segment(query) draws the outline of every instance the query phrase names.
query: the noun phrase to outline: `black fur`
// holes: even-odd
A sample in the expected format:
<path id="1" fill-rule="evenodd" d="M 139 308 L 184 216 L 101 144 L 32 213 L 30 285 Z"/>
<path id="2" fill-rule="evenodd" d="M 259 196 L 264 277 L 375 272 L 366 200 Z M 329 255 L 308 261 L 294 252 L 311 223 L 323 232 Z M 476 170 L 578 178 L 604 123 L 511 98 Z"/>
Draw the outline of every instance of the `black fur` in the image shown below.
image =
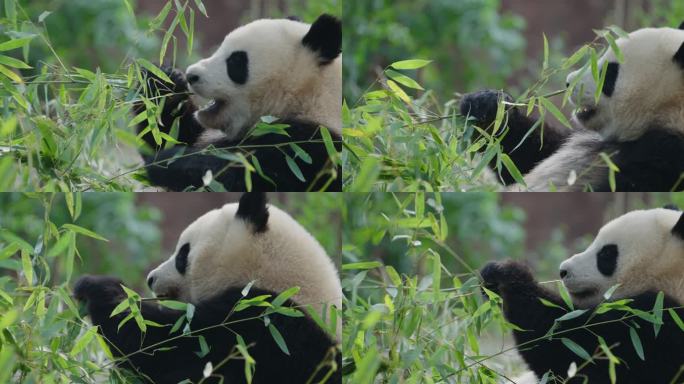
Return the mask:
<path id="1" fill-rule="evenodd" d="M 679 25 L 678 29 L 684 30 L 684 22 L 683 22 Z"/>
<path id="2" fill-rule="evenodd" d="M 333 163 L 326 148 L 318 125 L 309 122 L 290 120 L 277 122 L 289 125 L 288 136 L 272 133 L 259 136 L 250 136 L 241 140 L 224 140 L 213 143 L 211 148 L 197 148 L 195 144 L 204 130 L 192 114 L 198 109 L 187 97 L 187 85 L 181 72 L 167 68 L 162 68 L 175 83 L 173 87 L 174 94 L 167 97 L 161 115 L 160 131 L 169 133 L 175 119 L 180 117 L 178 140 L 184 143 L 168 150 L 155 145 L 151 132 L 142 136 L 144 140 L 155 152 L 143 155 L 149 180 L 154 185 L 177 191 L 200 188 L 204 186 L 202 178 L 208 170 L 212 171 L 214 179 L 228 191 L 247 191 L 244 166 L 236 158 L 237 152 L 243 155 L 253 164 L 256 157 L 264 176 L 256 172 L 251 173 L 252 191 L 303 191 L 312 190 L 341 191 L 341 167 Z M 301 181 L 287 164 L 286 156 L 292 158 L 299 168 L 305 181 Z M 299 157 L 290 144 L 295 143 L 311 157 L 310 161 Z M 341 152 L 341 137 L 330 130 L 335 151 Z M 154 91 L 160 87 L 160 80 L 148 75 L 148 87 Z M 146 106 L 139 104 L 135 106 L 135 114 L 143 112 Z M 137 126 L 139 134 L 147 127 L 147 120 Z"/>
<path id="3" fill-rule="evenodd" d="M 218 366 L 229 355 L 235 352 L 236 334 L 242 336 L 248 347 L 249 354 L 257 361 L 253 384 L 278 383 L 304 384 L 313 375 L 316 383 L 331 370 L 335 371 L 327 382 L 333 384 L 341 383 L 341 355 L 332 338 L 308 317 L 289 317 L 274 313 L 269 315 L 270 321 L 282 335 L 290 353 L 289 357 L 278 347 L 262 319 L 246 319 L 260 315 L 264 309 L 255 307 L 231 314 L 231 310 L 242 297 L 240 288 L 231 288 L 218 294 L 212 299 L 197 305 L 189 330 L 207 329 L 183 338 L 182 331 L 170 332 L 172 325 L 185 313 L 159 306 L 149 301 L 142 302 L 141 309 L 143 317 L 165 326 L 148 328 L 144 336 L 134 321 L 129 321 L 117 332 L 118 323 L 129 313 L 125 312 L 110 318 L 110 314 L 117 304 L 126 298 L 119 279 L 103 276 L 84 276 L 76 282 L 74 292 L 76 299 L 85 303 L 93 324 L 99 326 L 99 331 L 106 339 L 114 355 L 118 357 L 128 356 L 119 363 L 120 367 L 133 371 L 155 383 L 175 383 L 187 379 L 197 382 L 202 379 L 202 372 L 207 362 L 211 361 L 215 372 L 206 382 L 217 384 L 222 376 L 224 383 L 246 383 L 244 371 L 244 360 L 240 357 L 228 360 L 224 365 Z M 203 335 L 210 349 L 206 356 L 200 357 L 196 354 L 200 349 L 198 335 Z M 252 287 L 247 297 L 277 294 Z M 322 362 L 323 370 L 315 371 Z M 293 306 L 294 302 L 288 301 L 286 305 Z M 179 337 L 173 340 L 163 341 L 172 337 Z M 216 326 L 227 322 L 231 325 Z"/>
<path id="4" fill-rule="evenodd" d="M 677 374 L 684 361 L 684 356 L 681 352 L 684 347 L 684 333 L 675 323 L 667 311 L 663 311 L 663 323 L 656 338 L 653 324 L 637 316 L 630 316 L 628 320 L 619 321 L 628 313 L 618 310 L 598 314 L 592 309 L 573 319 L 558 322 L 552 338 L 544 337 L 557 319 L 568 312 L 562 309 L 543 305 L 539 299 L 543 298 L 563 308 L 563 301 L 559 295 L 539 285 L 534 279 L 530 270 L 520 263 L 510 261 L 501 263 L 489 263 L 480 271 L 485 286 L 499 294 L 503 301 L 504 316 L 510 322 L 524 330 L 513 330 L 518 350 L 527 364 L 540 379 L 549 370 L 558 378 L 566 378 L 569 365 L 574 361 L 579 368 L 584 361 L 562 343 L 561 338 L 569 339 L 582 346 L 591 356 L 600 351 L 597 335 L 601 336 L 612 351 L 622 361 L 616 367 L 617 383 L 626 384 L 651 383 L 669 383 Z M 607 359 L 602 358 L 585 365 L 569 383 L 582 383 L 586 378 L 590 384 L 610 383 Z M 656 292 L 647 292 L 631 298 L 630 308 L 652 312 L 657 295 Z M 629 330 L 630 325 L 635 328 L 643 347 L 645 360 L 639 359 L 631 340 Z M 663 308 L 678 307 L 678 303 L 666 295 Z M 675 309 L 679 316 L 684 316 L 684 309 Z"/>
<path id="5" fill-rule="evenodd" d="M 523 141 L 524 137 L 534 123 L 516 108 L 507 109 L 506 120 L 508 129 L 504 130 L 503 124 L 499 131 L 502 136 L 501 143 L 503 152 L 509 155 L 520 171 L 524 174 L 529 173 L 537 164 L 557 151 L 570 133 L 568 129 L 559 129 L 550 125 L 546 125 L 542 128 L 538 128 Z M 514 101 L 510 96 L 500 91 L 492 90 L 485 90 L 465 95 L 460 105 L 461 115 L 473 117 L 479 125 L 484 129 L 492 125 L 495 119 L 499 100 L 504 97 L 507 101 Z M 507 170 L 501 170 L 501 176 L 505 185 L 514 184 L 515 180 Z M 493 169 L 496 165 L 496 159 L 489 164 Z"/>
<path id="6" fill-rule="evenodd" d="M 683 212 L 675 226 L 673 227 L 672 232 L 674 235 L 684 240 L 684 214 Z"/>
<path id="7" fill-rule="evenodd" d="M 620 142 L 606 138 L 588 146 L 583 146 L 580 150 L 588 156 L 595 157 L 598 163 L 603 164 L 599 157 L 599 152 L 612 155 L 611 160 L 620 170 L 616 175 L 616 191 L 684 191 L 684 135 L 667 130 L 663 127 L 655 125 L 640 137 L 632 141 Z M 507 111 L 507 129 L 499 129 L 505 135 L 501 141 L 503 152 L 508 154 L 522 173 L 527 174 L 539 163 L 557 151 L 568 139 L 573 131 L 566 128 L 557 128 L 546 124 L 543 129 L 538 128 L 533 132 L 520 144 L 525 136 L 537 121 L 526 116 L 516 108 L 512 108 Z M 465 96 L 461 103 L 461 113 L 465 116 L 473 116 L 480 127 L 485 128 L 492 126 L 496 113 L 498 101 L 501 97 L 511 98 L 499 91 L 481 91 Z M 607 174 L 601 182 L 589 186 L 592 191 L 611 191 Z M 516 183 L 507 170 L 502 170 L 501 175 L 505 185 Z M 489 166 L 497 166 L 494 160 Z"/>
<path id="8" fill-rule="evenodd" d="M 227 71 L 229 77 L 233 82 L 237 84 L 242 85 L 246 84 L 248 79 L 249 69 L 249 59 L 247 53 L 244 51 L 235 51 L 226 59 L 226 63 Z"/>
<path id="9" fill-rule="evenodd" d="M 663 207 L 665 209 L 667 209 L 677 211 L 681 211 L 676 205 L 672 204 L 668 204 Z"/>
<path id="10" fill-rule="evenodd" d="M 617 260 L 619 256 L 619 250 L 617 245 L 613 244 L 607 244 L 609 245 L 604 245 L 598 253 L 596 258 L 597 262 L 597 269 L 605 276 L 612 276 L 616 269 L 617 265 Z"/>
<path id="11" fill-rule="evenodd" d="M 606 75 L 602 90 L 602 92 L 605 96 L 610 97 L 613 95 L 619 74 L 620 67 L 619 63 L 612 62 L 607 64 L 608 66 L 606 71 Z"/>
<path id="12" fill-rule="evenodd" d="M 266 232 L 269 215 L 267 204 L 267 198 L 265 193 L 252 192 L 243 194 L 239 202 L 238 209 L 236 213 L 236 217 L 240 218 L 251 224 L 254 228 L 254 232 Z"/>
<path id="13" fill-rule="evenodd" d="M 342 28 L 341 21 L 335 17 L 327 14 L 323 14 L 313 23 L 309 31 L 304 37 L 302 41 L 303 45 L 309 48 L 313 51 L 319 53 L 319 61 L 321 65 L 329 64 L 339 56 L 341 52 L 342 42 Z"/>
<path id="14" fill-rule="evenodd" d="M 673 58 L 673 61 L 679 65 L 683 70 L 684 68 L 684 42 L 680 47 L 676 53 Z"/>
<path id="15" fill-rule="evenodd" d="M 175 261 L 175 267 L 178 272 L 182 275 L 184 275 L 186 271 L 188 262 L 188 255 L 190 251 L 190 243 L 185 243 L 180 249 L 174 259 Z M 150 286 L 152 284 L 147 284 Z"/>

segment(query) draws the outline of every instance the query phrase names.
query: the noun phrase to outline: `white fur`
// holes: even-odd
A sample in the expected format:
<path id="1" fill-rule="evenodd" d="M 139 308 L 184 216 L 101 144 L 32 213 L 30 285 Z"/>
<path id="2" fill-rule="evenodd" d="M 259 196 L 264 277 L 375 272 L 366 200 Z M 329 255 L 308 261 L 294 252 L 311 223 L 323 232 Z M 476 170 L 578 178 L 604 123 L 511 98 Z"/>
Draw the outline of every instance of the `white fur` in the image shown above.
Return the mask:
<path id="1" fill-rule="evenodd" d="M 575 255 L 561 263 L 560 268 L 569 271 L 563 282 L 570 293 L 577 292 L 588 289 L 596 288 L 596 294 L 588 298 L 580 299 L 573 297 L 573 302 L 580 308 L 594 306 L 603 300 L 603 295 L 612 285 L 621 284 L 612 298 L 622 298 L 632 296 L 650 290 L 663 291 L 684 304 L 684 241 L 670 232 L 683 213 L 667 209 L 653 209 L 632 211 L 608 223 L 601 228 L 592 244 L 583 252 Z M 604 276 L 597 268 L 596 257 L 600 249 L 606 244 L 616 244 L 618 249 L 617 267 L 612 276 Z"/>
<path id="2" fill-rule="evenodd" d="M 341 308 L 342 292 L 339 278 L 334 264 L 316 239 L 288 214 L 269 204 L 268 230 L 255 234 L 250 225 L 235 216 L 239 204 L 232 203 L 206 213 L 186 228 L 180 236 L 173 255 L 147 275 L 154 278 L 152 289 L 157 296 L 165 296 L 171 294 L 179 300 L 196 304 L 212 297 L 231 287 L 244 288 L 250 281 L 255 281 L 254 286 L 278 293 L 294 286 L 300 287 L 299 293 L 292 298 L 298 305 L 312 305 L 320 314 L 325 304 Z M 186 242 L 190 244 L 186 273 L 182 276 L 175 267 L 175 255 Z M 341 321 L 338 326 L 338 337 L 341 330 Z"/>
<path id="3" fill-rule="evenodd" d="M 602 94 L 598 105 L 594 105 L 594 94 L 597 86 L 590 71 L 585 72 L 574 91 L 572 101 L 579 106 L 595 107 L 598 113 L 583 125 L 598 132 L 604 137 L 624 141 L 636 139 L 655 123 L 678 132 L 684 132 L 684 77 L 682 69 L 672 59 L 684 42 L 684 30 L 669 28 L 644 28 L 631 33 L 628 38 L 619 38 L 616 43 L 624 57 L 624 62 L 620 63 L 619 72 L 614 92 L 610 98 Z M 619 62 L 612 49 L 608 49 L 598 63 L 600 69 L 609 62 Z M 580 74 L 578 70 L 569 75 L 567 80 L 570 84 Z"/>
<path id="4" fill-rule="evenodd" d="M 207 99 L 226 100 L 227 104 L 216 116 L 206 116 L 199 110 L 195 116 L 204 127 L 223 130 L 229 139 L 239 138 L 263 116 L 275 116 L 282 119 L 301 119 L 323 125 L 341 135 L 342 73 L 340 56 L 329 64 L 320 66 L 316 53 L 303 45 L 302 40 L 310 28 L 310 24 L 284 19 L 261 19 L 243 26 L 231 32 L 213 55 L 190 66 L 186 73 L 200 75 L 201 81 L 191 86 L 192 91 Z M 247 82 L 243 85 L 233 83 L 227 74 L 226 60 L 233 51 L 247 51 L 249 72 Z"/>

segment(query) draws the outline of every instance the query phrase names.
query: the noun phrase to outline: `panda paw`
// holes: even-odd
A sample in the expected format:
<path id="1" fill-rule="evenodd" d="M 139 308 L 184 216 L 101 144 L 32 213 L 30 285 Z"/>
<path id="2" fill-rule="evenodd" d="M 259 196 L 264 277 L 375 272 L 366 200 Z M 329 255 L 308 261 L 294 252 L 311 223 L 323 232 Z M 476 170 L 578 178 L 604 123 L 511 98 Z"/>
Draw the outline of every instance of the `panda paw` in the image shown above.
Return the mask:
<path id="1" fill-rule="evenodd" d="M 179 94 L 187 93 L 188 91 L 187 82 L 184 74 L 181 70 L 167 66 L 161 66 L 160 68 L 174 84 L 170 84 L 147 70 L 142 68 L 142 77 L 146 79 L 148 92 L 152 95 L 159 94 L 161 95 L 170 93 Z M 187 94 L 182 96 L 187 97 Z"/>
<path id="2" fill-rule="evenodd" d="M 110 276 L 84 275 L 77 280 L 74 286 L 73 296 L 79 301 L 84 302 L 94 301 L 101 302 L 109 302 L 113 299 L 119 298 L 126 295 L 125 294 L 121 286 L 123 283 L 121 279 Z"/>
<path id="3" fill-rule="evenodd" d="M 483 267 L 480 273 L 484 287 L 494 292 L 499 293 L 509 287 L 517 287 L 534 285 L 535 281 L 531 269 L 525 264 L 515 261 L 510 260 L 502 262 L 490 262 Z"/>
<path id="4" fill-rule="evenodd" d="M 460 106 L 460 111 L 463 116 L 469 116 L 474 118 L 478 124 L 485 128 L 492 124 L 495 119 L 498 108 L 499 102 L 502 98 L 508 102 L 514 102 L 513 98 L 505 92 L 494 90 L 484 90 L 473 93 L 466 94 L 461 101 Z M 507 109 L 509 114 L 518 112 L 516 108 Z"/>

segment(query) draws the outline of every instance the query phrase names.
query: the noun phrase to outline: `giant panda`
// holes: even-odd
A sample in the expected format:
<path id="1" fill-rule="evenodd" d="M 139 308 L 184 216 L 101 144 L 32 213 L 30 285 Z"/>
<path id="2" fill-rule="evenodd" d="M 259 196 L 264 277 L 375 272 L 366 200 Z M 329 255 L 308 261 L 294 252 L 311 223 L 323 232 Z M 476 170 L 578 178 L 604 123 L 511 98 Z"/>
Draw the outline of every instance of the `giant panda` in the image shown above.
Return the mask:
<path id="1" fill-rule="evenodd" d="M 213 55 L 190 66 L 185 73 L 168 67 L 162 67 L 174 84 L 168 84 L 148 72 L 145 90 L 153 102 L 137 103 L 133 111 L 138 115 L 162 106 L 158 126 L 160 131 L 167 134 L 172 131 L 176 118 L 179 144 L 170 150 L 157 145 L 147 118 L 137 125 L 138 133 L 153 152 L 144 156 L 148 179 L 154 185 L 178 191 L 202 187 L 209 182 L 208 173 L 227 190 L 284 191 L 341 190 L 341 169 L 334 158 L 341 149 L 341 120 L 342 90 L 341 53 L 342 29 L 340 20 L 324 13 L 311 25 L 292 19 L 263 19 L 254 21 L 230 32 Z M 286 133 L 266 130 L 253 135 L 253 130 L 263 117 L 276 117 L 276 123 L 288 125 Z M 245 166 L 239 159 L 243 155 L 251 165 L 251 187 L 245 176 Z M 331 139 L 326 145 L 321 127 L 327 128 Z"/>
<path id="2" fill-rule="evenodd" d="M 657 209 L 632 211 L 604 225 L 588 249 L 560 263 L 560 275 L 576 310 L 585 310 L 576 317 L 557 321 L 568 312 L 561 296 L 537 283 L 528 267 L 517 261 L 491 262 L 481 270 L 483 285 L 498 294 L 503 301 L 504 315 L 509 322 L 517 326 L 513 332 L 518 351 L 534 374 L 540 378 L 548 372 L 562 383 L 574 361 L 578 369 L 576 376 L 567 382 L 610 383 L 608 361 L 605 354 L 588 364 L 563 344 L 562 338 L 572 340 L 593 357 L 600 351 L 598 336 L 602 337 L 620 361 L 616 368 L 617 383 L 671 383 L 684 365 L 684 330 L 680 329 L 667 310 L 662 313 L 662 324 L 658 332 L 654 332 L 654 325 L 646 319 L 649 315 L 635 316 L 631 312 L 620 309 L 624 302 L 608 312 L 596 311 L 598 305 L 607 300 L 604 294 L 613 287 L 617 286 L 609 301 L 628 299 L 627 305 L 634 310 L 652 313 L 659 292 L 664 292 L 663 308 L 673 308 L 680 318 L 684 319 L 684 244 L 684 214 L 676 209 Z M 643 347 L 644 361 L 639 357 L 633 345 L 630 328 L 634 328 Z M 542 303 L 540 299 L 545 299 L 557 307 Z M 547 336 L 553 328 L 554 337 Z"/>
<path id="3" fill-rule="evenodd" d="M 242 196 L 238 204 L 227 204 L 200 217 L 183 231 L 171 257 L 148 274 L 147 283 L 158 298 L 172 299 L 193 304 L 195 313 L 187 327 L 192 334 L 183 333 L 184 326 L 173 327 L 186 312 L 162 307 L 154 301 L 142 301 L 139 305 L 143 317 L 162 326 L 149 326 L 144 334 L 133 320 L 118 329 L 120 321 L 128 315 L 128 311 L 110 316 L 119 303 L 127 298 L 118 278 L 106 276 L 83 276 L 75 283 L 74 296 L 85 304 L 92 322 L 107 341 L 113 354 L 121 359 L 118 365 L 154 383 L 175 383 L 188 379 L 195 383 L 201 380 L 208 362 L 214 368 L 207 382 L 246 383 L 245 361 L 236 348 L 238 336 L 242 338 L 256 364 L 252 383 L 341 383 L 341 355 L 337 345 L 339 336 L 320 328 L 305 307 L 311 307 L 321 319 L 332 319 L 327 313 L 333 306 L 341 309 L 342 290 L 336 268 L 319 243 L 292 216 L 267 203 L 263 193 L 247 193 Z M 263 313 L 269 308 L 261 306 L 241 310 L 236 307 L 240 300 L 269 295 L 266 301 L 271 302 L 282 292 L 293 287 L 300 287 L 298 293 L 286 300 L 283 306 L 301 308 L 300 314 Z M 288 350 L 288 355 L 277 345 L 269 329 L 269 324 L 279 331 Z M 203 336 L 209 351 L 204 357 L 200 353 L 199 336 Z"/>
<path id="4" fill-rule="evenodd" d="M 684 190 L 684 22 L 679 29 L 667 28 L 650 28 L 637 30 L 625 38 L 619 38 L 616 43 L 625 58 L 621 64 L 612 49 L 599 59 L 599 68 L 607 70 L 599 104 L 593 103 L 596 86 L 591 71 L 570 73 L 567 80 L 569 86 L 578 76 L 582 76 L 573 90 L 571 100 L 576 106 L 573 120 L 574 130 L 547 125 L 530 132 L 536 121 L 517 108 L 509 108 L 507 115 L 507 129 L 500 131 L 502 152 L 508 154 L 524 176 L 526 187 L 516 185 L 513 176 L 506 170 L 501 170 L 501 180 L 512 190 L 546 191 L 556 189 L 560 191 L 611 191 L 608 166 L 600 154 L 608 155 L 619 170 L 615 176 L 615 190 L 620 191 L 659 191 Z M 500 99 L 513 100 L 510 96 L 499 91 L 487 90 L 466 95 L 461 101 L 460 110 L 463 115 L 473 117 L 479 127 L 486 128 L 493 124 Z M 494 167 L 498 161 L 496 157 L 490 164 Z"/>

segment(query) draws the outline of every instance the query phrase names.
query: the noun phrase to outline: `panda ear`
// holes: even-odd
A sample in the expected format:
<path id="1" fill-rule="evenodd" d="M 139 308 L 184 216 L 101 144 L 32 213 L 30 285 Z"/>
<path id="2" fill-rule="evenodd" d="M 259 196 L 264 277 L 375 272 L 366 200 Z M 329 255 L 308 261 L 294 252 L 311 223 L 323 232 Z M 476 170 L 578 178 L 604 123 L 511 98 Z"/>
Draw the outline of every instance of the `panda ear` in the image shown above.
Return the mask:
<path id="1" fill-rule="evenodd" d="M 253 226 L 255 233 L 265 232 L 267 229 L 267 224 L 269 216 L 267 205 L 266 206 L 267 200 L 265 193 L 248 192 L 243 194 L 239 202 L 238 209 L 236 213 L 236 217 L 244 220 Z"/>
<path id="2" fill-rule="evenodd" d="M 681 211 L 676 205 L 672 204 L 668 204 L 663 207 L 665 209 L 677 211 Z"/>
<path id="3" fill-rule="evenodd" d="M 673 228 L 672 231 L 673 234 L 683 240 L 684 240 L 684 211 L 680 216 L 679 220 L 678 221 Z"/>
<path id="4" fill-rule="evenodd" d="M 683 30 L 684 30 L 684 22 L 683 22 L 679 25 L 678 29 Z"/>
<path id="5" fill-rule="evenodd" d="M 342 28 L 341 21 L 335 17 L 327 14 L 323 14 L 312 24 L 310 29 L 303 39 L 301 44 L 318 54 L 320 65 L 328 64 L 338 57 L 341 52 L 342 38 Z"/>
<path id="6" fill-rule="evenodd" d="M 673 61 L 679 65 L 681 69 L 684 69 L 684 43 L 682 43 L 682 44 L 677 52 L 673 57 Z"/>

